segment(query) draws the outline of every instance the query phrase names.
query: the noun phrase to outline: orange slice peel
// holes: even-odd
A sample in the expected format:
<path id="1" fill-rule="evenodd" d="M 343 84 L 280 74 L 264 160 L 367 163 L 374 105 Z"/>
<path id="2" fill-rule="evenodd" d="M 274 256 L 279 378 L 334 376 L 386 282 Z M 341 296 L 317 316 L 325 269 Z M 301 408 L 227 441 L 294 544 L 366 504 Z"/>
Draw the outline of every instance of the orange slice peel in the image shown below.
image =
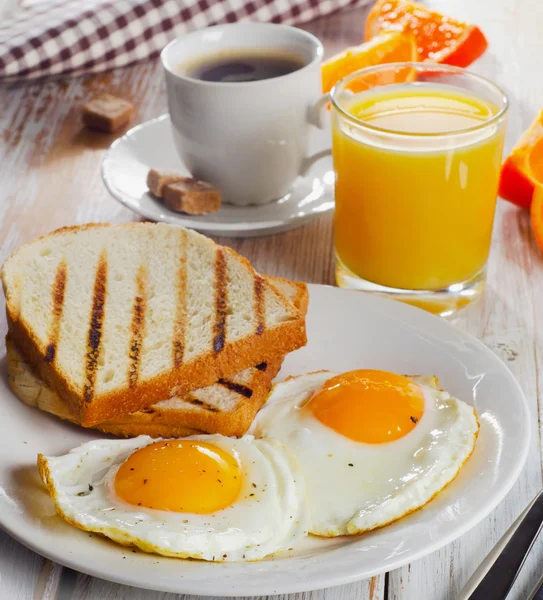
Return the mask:
<path id="1" fill-rule="evenodd" d="M 541 250 L 543 251 L 543 186 L 537 185 L 534 192 L 530 210 L 531 222 L 535 238 Z"/>
<path id="2" fill-rule="evenodd" d="M 408 32 L 415 36 L 420 60 L 448 64 L 461 67 L 468 66 L 483 54 L 488 44 L 483 32 L 476 26 L 451 18 L 436 11 L 432 11 L 422 5 L 406 0 L 378 0 L 372 9 L 366 22 L 365 36 L 366 40 L 385 31 L 395 31 Z"/>
<path id="3" fill-rule="evenodd" d="M 539 185 L 543 186 L 543 110 L 542 110 L 514 147 L 511 153 L 506 159 L 502 167 L 499 190 L 499 196 L 523 208 L 529 209 L 535 189 Z"/>
<path id="4" fill-rule="evenodd" d="M 325 61 L 322 66 L 322 78 L 323 92 L 327 93 L 342 78 L 360 69 L 381 64 L 397 62 L 411 62 L 419 60 L 415 39 L 412 35 L 399 32 L 390 32 L 379 36 L 356 47 L 351 47 Z"/>

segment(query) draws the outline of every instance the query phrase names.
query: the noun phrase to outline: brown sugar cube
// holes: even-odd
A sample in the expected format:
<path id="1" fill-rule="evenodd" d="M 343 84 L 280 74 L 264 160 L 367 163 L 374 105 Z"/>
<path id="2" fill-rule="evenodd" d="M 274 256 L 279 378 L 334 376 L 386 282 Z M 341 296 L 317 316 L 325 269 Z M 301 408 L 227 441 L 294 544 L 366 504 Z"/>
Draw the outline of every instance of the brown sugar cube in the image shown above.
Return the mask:
<path id="1" fill-rule="evenodd" d="M 148 174 L 147 179 L 147 185 L 151 193 L 155 196 L 161 198 L 165 186 L 186 179 L 186 177 L 178 173 L 159 169 L 151 169 Z"/>
<path id="2" fill-rule="evenodd" d="M 172 210 L 189 214 L 196 215 L 218 211 L 221 204 L 221 195 L 219 191 L 208 183 L 190 178 L 185 178 L 177 182 L 166 185 L 163 190 L 163 200 L 165 205 Z"/>
<path id="3" fill-rule="evenodd" d="M 123 127 L 129 122 L 134 110 L 134 106 L 129 102 L 125 100 L 109 94 L 103 94 L 93 98 L 82 107 L 82 116 L 83 122 L 87 127 L 110 133 L 115 131 Z"/>

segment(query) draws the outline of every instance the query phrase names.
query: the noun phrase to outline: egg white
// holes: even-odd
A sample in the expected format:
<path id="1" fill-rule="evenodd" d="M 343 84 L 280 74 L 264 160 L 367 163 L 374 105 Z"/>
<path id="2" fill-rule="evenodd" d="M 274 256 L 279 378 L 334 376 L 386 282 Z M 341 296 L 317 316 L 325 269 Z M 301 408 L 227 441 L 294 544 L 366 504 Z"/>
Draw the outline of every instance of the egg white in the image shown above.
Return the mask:
<path id="1" fill-rule="evenodd" d="M 424 391 L 424 414 L 414 428 L 405 436 L 394 441 L 378 444 L 359 443 L 339 434 L 316 419 L 309 410 L 302 410 L 314 391 L 337 373 L 325 371 L 296 377 L 276 385 L 262 410 L 258 414 L 250 430 L 250 434 L 260 437 L 279 440 L 296 461 L 305 478 L 309 510 L 309 532 L 326 537 L 356 534 L 386 525 L 421 507 L 429 501 L 453 479 L 473 451 L 479 427 L 474 408 L 452 397 L 446 392 L 437 390 L 437 380 L 432 377 L 411 377 Z"/>
<path id="2" fill-rule="evenodd" d="M 305 513 L 302 509 L 305 502 L 303 480 L 293 462 L 281 445 L 273 440 L 256 440 L 249 436 L 238 440 L 217 435 L 202 435 L 185 438 L 212 443 L 236 457 L 242 469 L 243 480 L 241 492 L 233 505 L 210 514 L 179 513 L 138 507 L 127 503 L 116 496 L 112 484 L 117 468 L 137 449 L 159 441 L 145 435 L 127 440 L 97 440 L 82 445 L 59 457 L 39 456 L 38 461 L 41 476 L 52 497 L 58 512 L 64 519 L 83 530 L 100 533 L 121 544 L 136 546 L 145 551 L 170 556 L 218 561 L 257 560 L 293 546 L 296 540 L 307 533 Z"/>

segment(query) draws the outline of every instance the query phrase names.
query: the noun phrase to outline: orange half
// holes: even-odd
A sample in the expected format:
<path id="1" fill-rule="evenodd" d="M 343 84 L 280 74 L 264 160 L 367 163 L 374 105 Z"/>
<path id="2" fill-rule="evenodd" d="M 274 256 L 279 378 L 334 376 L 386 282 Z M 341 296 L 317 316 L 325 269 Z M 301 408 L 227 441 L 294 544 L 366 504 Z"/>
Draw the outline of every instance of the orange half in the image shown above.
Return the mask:
<path id="1" fill-rule="evenodd" d="M 322 76 L 323 92 L 327 93 L 342 78 L 360 69 L 381 64 L 397 62 L 412 62 L 418 60 L 416 41 L 412 35 L 398 32 L 392 32 L 375 37 L 370 41 L 355 47 L 351 47 L 324 62 L 322 66 Z"/>
<path id="2" fill-rule="evenodd" d="M 514 147 L 512 152 L 506 159 L 502 167 L 499 190 L 499 196 L 523 208 L 530 208 L 536 186 L 543 185 L 543 110 L 542 110 Z"/>
<path id="3" fill-rule="evenodd" d="M 465 67 L 469 65 L 484 53 L 488 44 L 484 35 L 478 27 L 452 18 L 413 2 L 406 0 L 378 0 L 368 16 L 366 24 L 365 37 L 368 40 L 385 31 L 393 31 L 408 32 L 415 36 L 420 60 L 443 63 L 461 67 Z"/>

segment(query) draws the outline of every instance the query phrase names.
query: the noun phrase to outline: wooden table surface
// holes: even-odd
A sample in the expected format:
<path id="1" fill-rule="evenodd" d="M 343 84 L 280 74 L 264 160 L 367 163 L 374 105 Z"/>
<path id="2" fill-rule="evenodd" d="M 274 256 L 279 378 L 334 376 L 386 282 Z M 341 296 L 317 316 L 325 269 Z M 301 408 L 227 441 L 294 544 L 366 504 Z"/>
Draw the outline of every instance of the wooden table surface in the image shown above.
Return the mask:
<path id="1" fill-rule="evenodd" d="M 0 202 L 1 262 L 19 245 L 60 226 L 93 221 L 124 222 L 137 217 L 112 199 L 103 185 L 100 174 L 100 163 L 114 136 L 87 133 L 81 129 L 78 106 L 90 95 L 103 89 L 132 99 L 138 108 L 137 121 L 142 122 L 166 111 L 165 86 L 158 62 L 149 62 L 129 68 L 96 76 L 0 89 Z M 543 397 L 543 257 L 531 235 L 528 215 L 502 200 L 498 202 L 487 290 L 483 301 L 460 314 L 456 323 L 480 339 L 503 359 L 521 383 L 529 401 L 535 433 L 526 467 L 504 502 L 472 531 L 432 555 L 393 572 L 359 583 L 320 591 L 281 597 L 285 600 L 453 600 L 473 571 L 542 484 L 541 411 L 538 400 Z M 427 4 L 480 24 L 490 40 L 490 49 L 471 69 L 496 81 L 504 88 L 511 100 L 506 152 L 543 105 L 543 31 L 543 0 L 428 0 Z M 0 532 L 0 598 L 7 600 L 189 600 L 189 596 L 143 591 L 89 577 L 51 563 Z M 273 236 L 246 240 L 220 239 L 250 259 L 259 271 L 317 283 L 333 284 L 332 217 L 327 214 L 296 230 Z M 356 9 L 311 23 L 305 27 L 323 40 L 328 54 L 361 40 L 366 9 Z M 543 571 L 543 545 L 540 540 L 535 545 L 509 598 L 523 600 Z M 7 327 L 3 315 L 0 321 L 0 340 L 4 337 Z"/>

